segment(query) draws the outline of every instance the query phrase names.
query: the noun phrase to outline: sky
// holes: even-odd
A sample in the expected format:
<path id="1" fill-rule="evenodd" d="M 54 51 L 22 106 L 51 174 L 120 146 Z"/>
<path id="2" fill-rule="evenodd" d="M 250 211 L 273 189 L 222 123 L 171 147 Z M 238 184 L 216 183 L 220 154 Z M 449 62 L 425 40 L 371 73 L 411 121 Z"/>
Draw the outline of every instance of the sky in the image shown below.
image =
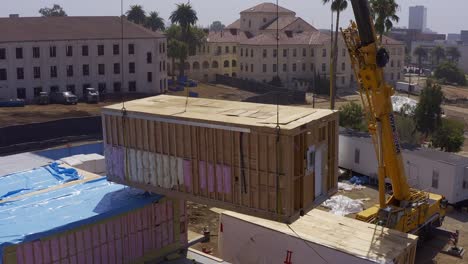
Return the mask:
<path id="1" fill-rule="evenodd" d="M 427 9 L 427 23 L 429 28 L 439 33 L 460 33 L 460 30 L 468 29 L 468 17 L 466 12 L 468 8 L 468 0 L 396 0 L 401 7 L 399 13 L 400 21 L 397 26 L 408 27 L 408 7 L 415 5 L 425 5 Z M 39 16 L 38 11 L 41 7 L 50 6 L 56 3 L 62 6 L 70 16 L 105 16 L 120 15 L 120 0 L 1 0 L 0 17 L 5 17 L 11 14 L 18 14 L 22 16 Z M 200 25 L 207 26 L 217 19 L 227 25 L 239 18 L 239 12 L 264 1 L 252 0 L 191 0 L 191 3 L 197 12 Z M 317 28 L 330 28 L 330 16 L 329 7 L 322 4 L 322 0 L 280 0 L 279 4 L 293 11 Z M 186 2 L 183 0 L 123 0 L 125 11 L 131 5 L 137 4 L 142 5 L 147 12 L 156 11 L 167 21 L 170 14 L 175 8 L 175 3 Z M 353 18 L 350 4 L 348 9 L 343 13 L 341 26 L 347 26 L 349 20 Z"/>

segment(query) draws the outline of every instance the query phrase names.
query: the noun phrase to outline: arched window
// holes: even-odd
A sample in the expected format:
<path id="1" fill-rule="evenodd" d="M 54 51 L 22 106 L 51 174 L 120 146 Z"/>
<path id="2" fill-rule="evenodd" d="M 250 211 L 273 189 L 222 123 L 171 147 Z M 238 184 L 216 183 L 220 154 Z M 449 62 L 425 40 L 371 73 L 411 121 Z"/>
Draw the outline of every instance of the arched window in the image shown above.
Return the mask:
<path id="1" fill-rule="evenodd" d="M 212 64 L 212 68 L 218 68 L 219 66 L 218 62 L 217 61 L 213 61 Z"/>
<path id="2" fill-rule="evenodd" d="M 208 69 L 209 67 L 209 62 L 205 61 L 204 61 L 202 65 L 203 69 Z"/>
<path id="3" fill-rule="evenodd" d="M 229 66 L 229 61 L 227 60 L 225 60 L 223 64 L 224 64 L 224 68 L 228 68 Z"/>
<path id="4" fill-rule="evenodd" d="M 231 65 L 233 67 L 237 67 L 237 61 L 236 60 L 232 60 Z"/>
<path id="5" fill-rule="evenodd" d="M 199 70 L 200 69 L 200 65 L 199 62 L 195 61 L 193 64 L 193 68 L 192 66 L 193 70 Z"/>

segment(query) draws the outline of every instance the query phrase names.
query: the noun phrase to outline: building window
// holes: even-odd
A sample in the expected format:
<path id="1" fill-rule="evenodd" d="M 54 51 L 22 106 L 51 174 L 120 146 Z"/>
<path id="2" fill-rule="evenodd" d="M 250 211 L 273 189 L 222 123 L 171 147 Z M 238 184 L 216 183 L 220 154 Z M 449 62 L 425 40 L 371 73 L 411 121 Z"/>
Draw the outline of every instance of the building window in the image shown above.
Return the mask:
<path id="1" fill-rule="evenodd" d="M 69 46 L 66 47 L 66 56 L 69 57 L 73 56 L 73 47 L 69 45 Z"/>
<path id="2" fill-rule="evenodd" d="M 134 55 L 135 51 L 135 45 L 133 44 L 128 44 L 128 54 L 130 55 Z"/>
<path id="3" fill-rule="evenodd" d="M 83 72 L 83 76 L 89 76 L 89 70 L 90 72 L 89 67 L 89 66 L 88 64 L 84 64 L 82 67 Z"/>
<path id="4" fill-rule="evenodd" d="M 232 49 L 234 54 L 236 54 L 237 50 L 236 46 L 233 46 Z"/>
<path id="5" fill-rule="evenodd" d="M 7 79 L 7 73 L 6 69 L 0 69 L 0 81 L 6 81 Z"/>
<path id="6" fill-rule="evenodd" d="M 57 78 L 58 75 L 57 70 L 57 66 L 50 66 L 50 77 L 53 78 Z"/>
<path id="7" fill-rule="evenodd" d="M 251 28 L 251 20 L 249 20 L 248 23 L 249 28 Z"/>
<path id="8" fill-rule="evenodd" d="M 394 61 L 392 59 L 390 62 L 390 65 L 393 69 L 394 65 Z"/>
<path id="9" fill-rule="evenodd" d="M 56 57 L 56 46 L 50 46 L 49 49 L 49 53 L 51 58 L 54 57 Z"/>
<path id="10" fill-rule="evenodd" d="M 345 57 L 346 55 L 346 50 L 344 47 L 342 50 L 342 56 Z"/>
<path id="11" fill-rule="evenodd" d="M 240 71 L 242 72 L 244 67 L 243 66 L 242 62 L 240 65 Z"/>
<path id="12" fill-rule="evenodd" d="M 273 52 L 273 57 L 276 58 L 277 56 L 277 49 L 274 49 Z"/>
<path id="13" fill-rule="evenodd" d="M 327 51 L 328 50 L 324 49 L 322 51 L 322 57 L 326 57 L 327 55 Z"/>
<path id="14" fill-rule="evenodd" d="M 342 85 L 346 84 L 345 83 L 345 78 L 343 75 L 341 78 Z"/>
<path id="15" fill-rule="evenodd" d="M 254 50 L 252 49 L 251 48 L 250 53 L 251 57 L 254 57 Z"/>
<path id="16" fill-rule="evenodd" d="M 255 65 L 251 64 L 251 71 L 253 74 L 254 70 L 254 66 Z"/>
<path id="17" fill-rule="evenodd" d="M 354 159 L 354 163 L 359 164 L 360 162 L 360 149 L 357 149 L 356 147 L 355 152 Z"/>
<path id="18" fill-rule="evenodd" d="M 266 58 L 267 56 L 267 50 L 265 49 L 263 49 L 263 58 Z"/>
<path id="19" fill-rule="evenodd" d="M 88 56 L 89 54 L 89 47 L 87 45 L 83 45 L 82 48 L 82 56 Z"/>
<path id="20" fill-rule="evenodd" d="M 243 48 L 241 48 L 240 51 L 240 55 L 242 58 L 243 54 Z"/>
<path id="21" fill-rule="evenodd" d="M 293 49 L 293 57 L 296 57 L 297 55 L 297 50 L 295 49 Z"/>
<path id="22" fill-rule="evenodd" d="M 114 44 L 113 47 L 113 55 L 119 55 L 120 53 L 120 49 L 118 44 Z"/>
<path id="23" fill-rule="evenodd" d="M 106 83 L 104 82 L 100 83 L 98 83 L 98 90 L 101 95 L 106 93 L 107 87 L 106 88 Z"/>
<path id="24" fill-rule="evenodd" d="M 245 66 L 245 71 L 248 72 L 249 70 L 249 66 L 247 63 Z"/>
<path id="25" fill-rule="evenodd" d="M 34 97 L 38 97 L 42 91 L 42 87 L 34 87 L 33 89 L 34 93 Z"/>
<path id="26" fill-rule="evenodd" d="M 98 64 L 98 74 L 101 75 L 105 75 L 105 65 L 103 64 Z"/>
<path id="27" fill-rule="evenodd" d="M 229 61 L 227 60 L 226 59 L 223 63 L 224 68 L 229 68 Z"/>
<path id="28" fill-rule="evenodd" d="M 303 52 L 302 56 L 305 57 L 306 57 L 306 48 L 303 48 Z"/>
<path id="29" fill-rule="evenodd" d="M 286 72 L 287 70 L 287 64 L 283 64 L 283 72 Z"/>
<path id="30" fill-rule="evenodd" d="M 296 63 L 293 63 L 292 66 L 292 71 L 295 72 L 296 72 L 297 68 Z"/>
<path id="31" fill-rule="evenodd" d="M 129 72 L 130 74 L 134 74 L 135 72 L 135 63 L 134 62 L 130 62 L 129 65 Z"/>
<path id="32" fill-rule="evenodd" d="M 152 53 L 151 52 L 147 52 L 147 59 L 146 59 L 148 64 L 151 64 L 152 62 Z"/>
<path id="33" fill-rule="evenodd" d="M 50 92 L 55 93 L 55 92 L 59 92 L 59 86 L 53 85 L 55 86 L 51 86 L 50 88 Z"/>
<path id="34" fill-rule="evenodd" d="M 432 188 L 438 189 L 439 177 L 439 171 L 437 170 L 433 170 L 432 179 Z"/>
<path id="35" fill-rule="evenodd" d="M 326 64 L 324 63 L 322 63 L 322 72 L 325 72 L 326 70 Z"/>
<path id="36" fill-rule="evenodd" d="M 147 82 L 152 83 L 153 79 L 153 77 L 152 72 L 147 72 Z"/>
<path id="37" fill-rule="evenodd" d="M 314 72 L 315 68 L 314 63 L 311 63 L 310 66 L 310 71 L 313 72 Z"/>
<path id="38" fill-rule="evenodd" d="M 21 48 L 16 48 L 16 59 L 22 59 L 23 57 L 23 49 Z"/>
<path id="39" fill-rule="evenodd" d="M 0 60 L 5 60 L 6 58 L 6 49 L 4 48 L 0 48 Z"/>
<path id="40" fill-rule="evenodd" d="M 229 46 L 226 46 L 225 49 L 225 53 L 229 53 L 230 51 Z"/>
<path id="41" fill-rule="evenodd" d="M 17 98 L 20 99 L 26 99 L 26 89 L 24 88 L 17 88 Z"/>
<path id="42" fill-rule="evenodd" d="M 76 89 L 75 85 L 67 85 L 66 88 L 67 91 L 73 93 L 71 94 L 76 94 Z"/>
<path id="43" fill-rule="evenodd" d="M 113 84 L 113 88 L 114 92 L 120 92 L 121 90 L 121 83 L 119 82 L 114 82 Z"/>
<path id="44" fill-rule="evenodd" d="M 304 63 L 302 63 L 302 71 L 305 72 L 306 70 L 306 64 Z"/>
<path id="45" fill-rule="evenodd" d="M 98 47 L 98 56 L 103 56 L 104 54 L 104 45 L 98 45 L 97 49 Z"/>
<path id="46" fill-rule="evenodd" d="M 114 74 L 120 74 L 120 63 L 114 63 L 113 66 L 113 70 Z"/>
<path id="47" fill-rule="evenodd" d="M 66 69 L 67 75 L 67 77 L 73 77 L 73 65 L 68 65 Z"/>
<path id="48" fill-rule="evenodd" d="M 277 64 L 273 64 L 273 68 L 272 66 L 273 70 L 273 72 L 276 73 L 277 71 Z"/>
<path id="49" fill-rule="evenodd" d="M 341 66 L 341 70 L 344 71 L 345 71 L 346 67 L 346 64 L 343 62 Z"/>
<path id="50" fill-rule="evenodd" d="M 34 79 L 38 79 L 41 78 L 41 74 L 40 67 L 33 67 L 33 71 Z"/>
<path id="51" fill-rule="evenodd" d="M 163 61 L 163 71 L 166 71 L 166 61 Z"/>
<path id="52" fill-rule="evenodd" d="M 129 87 L 129 92 L 136 92 L 136 81 L 129 81 L 128 85 Z"/>
<path id="53" fill-rule="evenodd" d="M 397 75 L 397 79 L 400 80 L 401 78 L 400 72 L 398 72 Z"/>
<path id="54" fill-rule="evenodd" d="M 232 60 L 231 65 L 231 67 L 237 67 L 237 61 L 236 60 Z"/>
<path id="55" fill-rule="evenodd" d="M 310 51 L 311 57 L 314 57 L 315 55 L 314 47 L 313 49 L 312 47 Z"/>
<path id="56" fill-rule="evenodd" d="M 267 65 L 265 64 L 263 64 L 263 72 L 266 73 L 267 71 Z"/>
<path id="57" fill-rule="evenodd" d="M 287 57 L 288 51 L 287 49 L 283 49 L 283 57 Z"/>
<path id="58" fill-rule="evenodd" d="M 24 78 L 24 69 L 22 68 L 17 68 L 17 79 L 19 80 L 23 80 Z"/>
<path id="59" fill-rule="evenodd" d="M 33 58 L 40 58 L 40 48 L 38 47 L 33 47 Z"/>

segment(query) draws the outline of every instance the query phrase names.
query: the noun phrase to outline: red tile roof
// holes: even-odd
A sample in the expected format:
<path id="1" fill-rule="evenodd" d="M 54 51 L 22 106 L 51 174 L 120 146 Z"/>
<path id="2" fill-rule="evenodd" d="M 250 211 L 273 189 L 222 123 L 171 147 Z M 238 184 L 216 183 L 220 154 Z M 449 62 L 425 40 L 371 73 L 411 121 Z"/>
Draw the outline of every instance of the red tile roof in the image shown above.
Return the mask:
<path id="1" fill-rule="evenodd" d="M 208 34 L 207 41 L 213 43 L 237 43 L 242 41 L 246 39 L 248 39 L 247 33 L 246 32 L 238 31 L 237 29 L 237 34 L 233 34 L 234 29 L 232 31 L 228 29 L 220 32 L 216 32 L 212 31 Z"/>
<path id="2" fill-rule="evenodd" d="M 121 19 L 118 17 L 109 17 L 98 16 L 94 17 L 40 17 L 0 18 L 0 42 L 46 41 L 59 40 L 98 39 L 116 39 L 121 38 Z M 124 19 L 124 38 L 128 39 L 137 38 L 161 38 L 165 36 L 160 32 L 154 32 Z"/>
<path id="3" fill-rule="evenodd" d="M 330 35 L 316 31 L 308 31 L 310 32 L 293 33 L 289 35 L 284 32 L 280 32 L 279 38 L 279 45 L 319 45 L 324 43 L 330 40 Z M 263 33 L 249 39 L 245 39 L 240 42 L 240 44 L 247 45 L 276 45 L 276 33 L 272 32 Z"/>
<path id="4" fill-rule="evenodd" d="M 240 29 L 240 19 L 237 19 L 237 20 L 230 24 L 231 25 L 226 26 L 226 29 Z"/>
<path id="5" fill-rule="evenodd" d="M 277 5 L 273 3 L 264 2 L 255 6 L 245 10 L 240 13 L 276 13 L 277 11 Z M 285 14 L 286 13 L 290 14 L 295 15 L 295 12 L 292 11 L 283 7 L 279 6 L 278 8 L 279 13 Z"/>

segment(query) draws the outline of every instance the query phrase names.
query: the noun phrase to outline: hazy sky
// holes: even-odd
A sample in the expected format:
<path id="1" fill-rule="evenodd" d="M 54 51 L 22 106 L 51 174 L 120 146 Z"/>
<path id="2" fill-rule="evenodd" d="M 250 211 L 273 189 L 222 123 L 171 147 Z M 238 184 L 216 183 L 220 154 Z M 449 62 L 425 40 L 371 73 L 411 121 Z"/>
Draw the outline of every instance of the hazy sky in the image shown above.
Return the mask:
<path id="1" fill-rule="evenodd" d="M 458 33 L 463 29 L 468 29 L 468 0 L 397 0 L 401 7 L 399 12 L 400 20 L 399 26 L 408 26 L 408 7 L 414 5 L 425 5 L 428 9 L 427 23 L 429 28 L 440 33 Z M 21 16 L 37 16 L 39 7 L 50 6 L 54 3 L 60 4 L 69 15 L 77 16 L 120 15 L 120 0 L 1 0 L 0 16 L 4 17 L 12 13 L 17 13 Z M 205 26 L 218 19 L 227 25 L 239 17 L 239 12 L 264 1 L 252 0 L 191 0 L 192 4 L 198 13 L 199 23 Z M 318 28 L 330 28 L 330 18 L 329 7 L 322 6 L 322 0 L 281 0 L 280 5 L 295 11 L 298 15 Z M 140 4 L 148 11 L 157 10 L 163 18 L 167 20 L 171 11 L 175 8 L 175 3 L 185 2 L 181 0 L 124 0 L 125 9 L 134 4 Z M 352 16 L 351 7 L 343 15 L 342 26 L 347 25 Z"/>

